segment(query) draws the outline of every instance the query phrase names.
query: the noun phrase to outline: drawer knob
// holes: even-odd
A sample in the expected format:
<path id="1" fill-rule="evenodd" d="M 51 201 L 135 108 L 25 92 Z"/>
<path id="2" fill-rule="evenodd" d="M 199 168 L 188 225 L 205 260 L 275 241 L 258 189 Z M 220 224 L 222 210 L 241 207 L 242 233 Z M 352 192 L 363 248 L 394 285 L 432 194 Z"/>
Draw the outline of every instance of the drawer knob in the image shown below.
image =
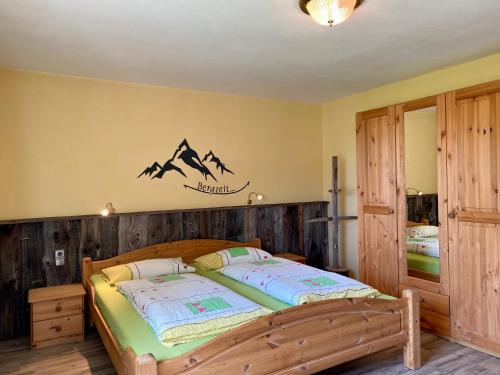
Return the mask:
<path id="1" fill-rule="evenodd" d="M 62 328 L 61 326 L 54 326 L 56 327 L 52 327 L 49 329 L 53 329 L 57 332 L 60 332 Z"/>
<path id="2" fill-rule="evenodd" d="M 60 312 L 62 309 L 63 308 L 59 305 L 61 304 L 57 304 L 55 308 L 56 313 L 57 312 Z"/>

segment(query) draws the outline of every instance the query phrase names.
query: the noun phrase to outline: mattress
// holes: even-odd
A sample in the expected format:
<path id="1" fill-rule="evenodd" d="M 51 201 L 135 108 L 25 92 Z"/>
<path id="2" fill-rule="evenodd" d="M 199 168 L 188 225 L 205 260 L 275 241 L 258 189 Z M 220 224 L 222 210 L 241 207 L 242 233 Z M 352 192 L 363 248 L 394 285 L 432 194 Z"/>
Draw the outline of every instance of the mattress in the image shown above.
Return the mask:
<path id="1" fill-rule="evenodd" d="M 184 354 L 209 341 L 216 336 L 213 336 L 168 348 L 159 342 L 150 326 L 137 312 L 130 302 L 114 287 L 110 286 L 104 279 L 102 274 L 91 275 L 91 282 L 94 284 L 96 303 L 121 348 L 131 347 L 137 355 L 151 353 L 159 361 L 171 359 Z M 258 290 L 231 279 L 215 271 L 205 271 L 197 268 L 197 273 L 221 284 L 249 299 L 274 311 L 281 310 L 292 306 L 266 295 Z M 387 299 L 394 299 L 394 297 L 383 295 L 378 298 Z"/>
<path id="2" fill-rule="evenodd" d="M 409 252 L 407 252 L 407 263 L 409 268 L 420 270 L 438 276 L 440 275 L 440 258 Z"/>

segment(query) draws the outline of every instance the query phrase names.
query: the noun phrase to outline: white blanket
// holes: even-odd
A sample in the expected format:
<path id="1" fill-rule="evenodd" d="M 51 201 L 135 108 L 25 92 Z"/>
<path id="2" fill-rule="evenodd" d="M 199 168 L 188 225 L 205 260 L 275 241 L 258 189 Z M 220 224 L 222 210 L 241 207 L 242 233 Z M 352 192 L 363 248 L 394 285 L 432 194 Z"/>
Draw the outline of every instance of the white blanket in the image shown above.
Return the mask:
<path id="1" fill-rule="evenodd" d="M 241 296 L 221 285 L 197 274 L 188 273 L 184 274 L 163 276 L 146 279 L 125 281 L 118 284 L 118 288 L 129 300 L 140 314 L 149 324 L 160 341 L 168 346 L 186 342 L 224 332 L 255 318 L 271 313 L 271 311 Z"/>
<path id="2" fill-rule="evenodd" d="M 295 262 L 280 258 L 274 257 L 267 260 L 235 264 L 223 267 L 219 272 L 231 278 L 258 289 L 264 293 L 291 305 L 299 305 L 304 303 L 336 298 L 361 297 L 372 297 L 380 295 L 378 291 L 362 283 L 335 273 L 324 271 Z"/>

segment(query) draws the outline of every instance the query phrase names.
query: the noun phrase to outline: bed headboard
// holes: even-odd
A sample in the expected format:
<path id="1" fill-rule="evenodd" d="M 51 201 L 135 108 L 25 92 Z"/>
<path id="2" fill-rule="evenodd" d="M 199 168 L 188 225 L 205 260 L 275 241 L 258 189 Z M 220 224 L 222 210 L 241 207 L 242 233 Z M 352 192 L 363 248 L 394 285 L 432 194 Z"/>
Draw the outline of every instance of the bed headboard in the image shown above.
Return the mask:
<path id="1" fill-rule="evenodd" d="M 239 242 L 223 240 L 206 239 L 184 240 L 169 242 L 151 246 L 133 251 L 127 252 L 106 260 L 94 261 L 90 258 L 83 258 L 82 265 L 83 280 L 96 273 L 100 273 L 102 269 L 109 267 L 147 259 L 157 258 L 182 257 L 187 264 L 192 263 L 194 259 L 200 256 L 209 254 L 216 251 L 232 247 L 261 247 L 261 240 L 257 238 L 249 242 Z"/>
<path id="2" fill-rule="evenodd" d="M 407 207 L 407 220 L 413 222 L 420 223 L 426 221 L 431 225 L 438 226 L 438 194 L 425 194 L 421 195 L 406 195 Z"/>

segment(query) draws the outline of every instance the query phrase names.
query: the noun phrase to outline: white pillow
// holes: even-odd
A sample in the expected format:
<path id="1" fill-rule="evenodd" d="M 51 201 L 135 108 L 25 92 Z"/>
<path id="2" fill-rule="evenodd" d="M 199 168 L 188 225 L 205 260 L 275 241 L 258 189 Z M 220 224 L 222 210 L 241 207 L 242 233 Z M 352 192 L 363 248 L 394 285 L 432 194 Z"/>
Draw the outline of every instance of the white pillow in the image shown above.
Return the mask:
<path id="1" fill-rule="evenodd" d="M 439 228 L 436 226 L 417 226 L 413 227 L 407 228 L 407 236 L 411 238 L 418 238 L 431 237 L 438 236 L 439 234 Z"/>
<path id="2" fill-rule="evenodd" d="M 218 251 L 217 250 L 217 254 L 221 256 L 223 266 L 240 263 L 256 261 L 261 260 L 273 258 L 271 254 L 261 249 L 250 247 L 236 247 Z"/>
<path id="3" fill-rule="evenodd" d="M 129 263 L 127 265 L 132 274 L 132 279 L 146 279 L 163 275 L 172 275 L 184 273 L 195 272 L 194 268 L 184 263 L 180 257 L 178 258 L 162 258 L 152 259 Z"/>

